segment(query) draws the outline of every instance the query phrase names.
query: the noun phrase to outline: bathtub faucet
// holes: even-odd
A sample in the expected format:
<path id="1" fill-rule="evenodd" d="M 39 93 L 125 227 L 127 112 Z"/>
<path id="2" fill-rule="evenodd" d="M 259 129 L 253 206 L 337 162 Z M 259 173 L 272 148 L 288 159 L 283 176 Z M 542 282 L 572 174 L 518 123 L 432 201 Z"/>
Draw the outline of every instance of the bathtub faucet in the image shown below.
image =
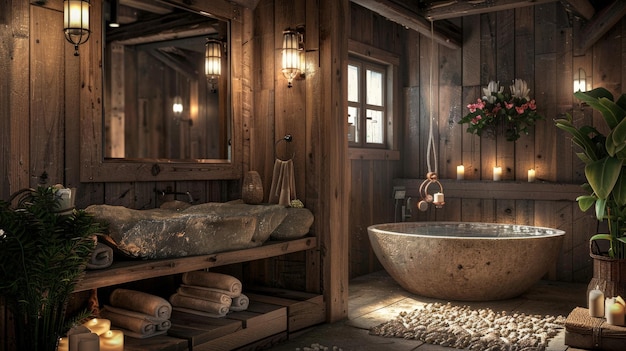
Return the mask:
<path id="1" fill-rule="evenodd" d="M 407 197 L 406 200 L 406 204 L 402 206 L 402 221 L 407 221 L 405 220 L 412 217 L 411 201 L 411 197 Z"/>

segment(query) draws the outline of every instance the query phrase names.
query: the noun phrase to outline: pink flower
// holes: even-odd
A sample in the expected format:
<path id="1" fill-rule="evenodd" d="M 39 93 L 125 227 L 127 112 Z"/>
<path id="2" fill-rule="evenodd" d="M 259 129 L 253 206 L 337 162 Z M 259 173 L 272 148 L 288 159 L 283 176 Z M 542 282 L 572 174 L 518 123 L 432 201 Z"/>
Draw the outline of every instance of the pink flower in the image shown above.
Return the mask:
<path id="1" fill-rule="evenodd" d="M 522 106 L 516 107 L 516 110 L 518 114 L 522 114 L 524 113 L 526 108 L 525 107 L 523 104 Z"/>
<path id="2" fill-rule="evenodd" d="M 529 108 L 532 110 L 536 110 L 536 104 L 534 99 L 532 99 L 528 104 Z"/>
<path id="3" fill-rule="evenodd" d="M 482 109 L 485 107 L 485 104 L 483 100 L 479 99 L 477 99 L 476 107 Z"/>
<path id="4" fill-rule="evenodd" d="M 515 106 L 514 105 L 513 103 L 505 102 L 505 105 L 506 109 L 511 109 Z"/>
<path id="5" fill-rule="evenodd" d="M 474 104 L 468 104 L 467 107 L 471 113 L 474 113 L 476 110 L 476 105 Z"/>
<path id="6" fill-rule="evenodd" d="M 483 116 L 479 115 L 475 117 L 471 120 L 471 123 L 475 125 L 479 123 L 478 122 L 483 118 L 481 117 Z"/>

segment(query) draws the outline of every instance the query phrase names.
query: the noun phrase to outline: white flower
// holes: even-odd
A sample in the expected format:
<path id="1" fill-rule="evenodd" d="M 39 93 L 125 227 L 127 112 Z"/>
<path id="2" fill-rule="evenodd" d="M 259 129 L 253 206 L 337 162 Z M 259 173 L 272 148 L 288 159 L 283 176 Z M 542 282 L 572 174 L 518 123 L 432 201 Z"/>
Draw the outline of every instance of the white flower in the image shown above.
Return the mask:
<path id="1" fill-rule="evenodd" d="M 515 79 L 514 81 L 514 85 L 510 85 L 510 89 L 512 96 L 512 97 L 517 98 L 529 100 L 529 97 L 530 89 L 528 89 L 527 84 L 524 80 L 520 79 Z"/>
<path id="2" fill-rule="evenodd" d="M 6 234 L 3 229 L 0 229 L 0 239 L 2 239 L 6 238 Z"/>
<path id="3" fill-rule="evenodd" d="M 489 101 L 488 102 L 493 104 L 496 100 L 496 96 L 493 96 L 492 93 L 503 93 L 504 89 L 504 87 L 499 87 L 499 82 L 491 81 L 490 81 L 487 88 L 483 88 L 483 95 L 484 93 L 483 100 Z"/>

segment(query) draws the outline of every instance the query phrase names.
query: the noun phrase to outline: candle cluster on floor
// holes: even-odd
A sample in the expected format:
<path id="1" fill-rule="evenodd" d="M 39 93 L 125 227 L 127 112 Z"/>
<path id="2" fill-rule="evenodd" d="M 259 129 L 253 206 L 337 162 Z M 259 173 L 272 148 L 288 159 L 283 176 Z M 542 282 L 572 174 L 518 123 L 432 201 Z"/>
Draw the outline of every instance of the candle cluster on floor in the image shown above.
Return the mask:
<path id="1" fill-rule="evenodd" d="M 106 319 L 99 318 L 95 318 L 88 321 L 82 325 L 74 328 L 69 331 L 67 337 L 60 338 L 57 350 L 60 351 L 124 351 L 124 335 L 122 331 L 118 330 L 111 330 L 111 321 Z"/>
<path id="2" fill-rule="evenodd" d="M 606 319 L 607 323 L 617 326 L 626 326 L 626 302 L 621 296 L 605 298 L 604 294 L 597 285 L 595 289 L 590 290 L 588 298 L 588 303 L 589 313 L 591 317 L 602 318 Z"/>
<path id="3" fill-rule="evenodd" d="M 505 350 L 516 351 L 533 349 L 538 350 L 545 349 L 549 340 L 556 335 L 559 329 L 563 328 L 565 318 L 558 316 L 527 315 L 523 313 L 496 312 L 488 308 L 475 310 L 467 306 L 457 306 L 450 304 L 433 303 L 425 305 L 409 313 L 405 311 L 401 312 L 395 319 L 381 324 L 370 329 L 370 334 L 387 337 L 395 337 L 409 339 L 416 339 L 431 344 L 470 350 Z"/>

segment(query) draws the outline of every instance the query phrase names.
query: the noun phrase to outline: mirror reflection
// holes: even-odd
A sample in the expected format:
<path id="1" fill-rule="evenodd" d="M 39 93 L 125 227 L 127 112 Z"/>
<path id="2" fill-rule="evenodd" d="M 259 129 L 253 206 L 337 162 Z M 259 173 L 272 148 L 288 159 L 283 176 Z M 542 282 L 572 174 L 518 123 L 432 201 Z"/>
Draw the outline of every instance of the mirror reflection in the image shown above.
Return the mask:
<path id="1" fill-rule="evenodd" d="M 104 11 L 106 27 L 104 38 L 104 157 L 110 159 L 168 159 L 175 160 L 230 159 L 231 120 L 229 94 L 228 44 L 229 22 L 181 8 L 155 2 L 121 0 L 107 3 L 109 9 Z"/>

